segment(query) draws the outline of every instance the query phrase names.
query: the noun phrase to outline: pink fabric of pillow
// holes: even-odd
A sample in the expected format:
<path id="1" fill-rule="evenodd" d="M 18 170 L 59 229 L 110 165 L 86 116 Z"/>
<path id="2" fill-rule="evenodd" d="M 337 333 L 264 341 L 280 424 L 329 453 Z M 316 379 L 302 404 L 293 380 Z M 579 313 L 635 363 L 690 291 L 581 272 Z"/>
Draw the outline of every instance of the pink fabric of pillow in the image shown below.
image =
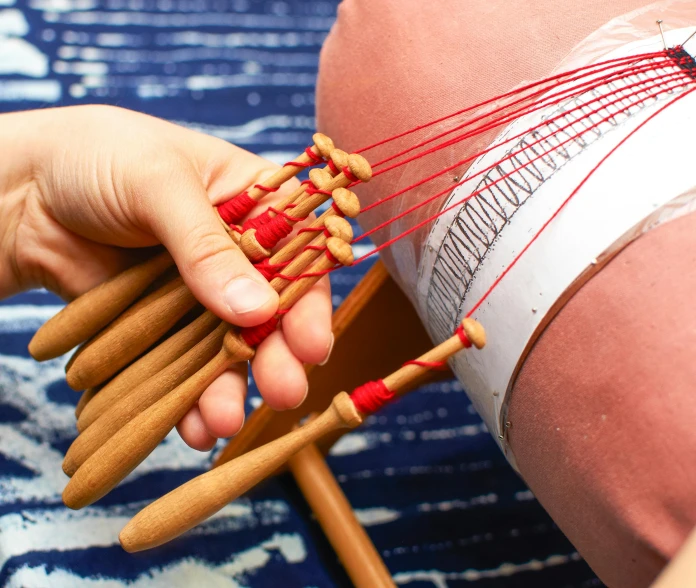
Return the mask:
<path id="1" fill-rule="evenodd" d="M 696 523 L 696 433 L 693 425 L 696 421 L 696 360 L 696 305 L 692 302 L 696 286 L 696 214 L 663 225 L 630 244 L 568 302 L 533 347 L 515 384 L 510 407 L 510 441 L 520 471 L 533 492 L 601 578 L 611 587 L 647 586 Z M 346 150 L 355 149 L 509 90 L 523 81 L 547 76 L 577 43 L 612 18 L 648 4 L 645 0 L 587 0 L 580 4 L 550 0 L 483 0 L 424 2 L 417 0 L 346 0 L 339 9 L 339 18 L 323 49 L 318 90 L 319 128 Z M 365 216 L 360 223 L 368 228 L 407 206 L 395 203 Z M 385 260 L 410 295 L 412 280 L 389 253 Z M 377 182 L 360 193 L 365 205 L 388 191 Z M 410 172 L 417 178 L 443 164 L 431 159 Z M 422 235 L 410 240 L 417 257 Z M 378 243 L 390 235 L 377 235 Z"/>

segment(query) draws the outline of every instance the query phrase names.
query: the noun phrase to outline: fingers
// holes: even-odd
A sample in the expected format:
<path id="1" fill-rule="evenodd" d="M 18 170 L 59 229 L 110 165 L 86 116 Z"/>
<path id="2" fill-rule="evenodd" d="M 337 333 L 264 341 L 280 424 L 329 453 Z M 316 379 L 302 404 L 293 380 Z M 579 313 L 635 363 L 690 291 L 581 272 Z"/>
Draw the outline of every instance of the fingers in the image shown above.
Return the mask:
<path id="1" fill-rule="evenodd" d="M 244 405 L 247 389 L 247 364 L 239 364 L 241 369 L 230 370 L 224 373 L 204 392 L 199 401 L 199 409 L 206 429 L 210 435 L 219 438 L 233 437 L 242 428 L 245 418 Z"/>
<path id="2" fill-rule="evenodd" d="M 325 276 L 295 304 L 288 314 L 283 317 L 282 324 L 284 336 L 289 349 L 301 362 L 313 364 L 322 364 L 327 360 L 333 345 L 332 324 L 332 307 L 330 293 L 329 276 Z"/>
<path id="3" fill-rule="evenodd" d="M 161 182 L 150 203 L 152 209 L 148 219 L 154 233 L 170 251 L 184 280 L 198 300 L 223 320 L 239 326 L 252 326 L 268 320 L 277 309 L 278 296 L 265 279 L 251 264 L 228 236 L 210 202 L 198 176 L 190 169 L 178 174 L 172 170 L 166 182 Z"/>
<path id="4" fill-rule="evenodd" d="M 301 404 L 306 396 L 308 390 L 308 386 L 303 364 L 292 352 L 286 342 L 282 331 L 276 331 L 260 344 L 255 357 L 252 362 L 252 371 L 254 379 L 265 402 L 274 410 L 286 410 L 295 408 Z"/>
<path id="5" fill-rule="evenodd" d="M 191 447 L 200 451 L 209 451 L 216 444 L 216 438 L 211 435 L 207 430 L 198 406 L 196 405 L 188 411 L 188 412 L 177 425 L 177 430 L 184 441 Z"/>

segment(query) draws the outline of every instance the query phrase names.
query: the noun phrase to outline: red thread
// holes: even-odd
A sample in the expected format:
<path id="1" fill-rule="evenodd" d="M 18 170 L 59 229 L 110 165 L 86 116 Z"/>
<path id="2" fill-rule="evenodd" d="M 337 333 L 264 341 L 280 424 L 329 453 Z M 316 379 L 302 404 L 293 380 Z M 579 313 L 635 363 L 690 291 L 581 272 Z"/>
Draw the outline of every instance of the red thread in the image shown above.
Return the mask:
<path id="1" fill-rule="evenodd" d="M 464 330 L 463 325 L 460 324 L 458 328 L 455 331 L 455 333 L 459 338 L 462 343 L 464 348 L 471 348 L 472 344 L 470 340 L 467 336 Z"/>
<path id="2" fill-rule="evenodd" d="M 268 281 L 272 280 L 276 273 L 289 264 L 289 262 L 287 262 L 276 264 L 271 264 L 269 258 L 266 258 L 259 262 L 253 265 Z"/>
<path id="3" fill-rule="evenodd" d="M 239 223 L 256 206 L 257 202 L 250 197 L 248 193 L 244 191 L 222 204 L 218 206 L 218 212 L 220 216 L 226 224 L 230 225 Z"/>
<path id="4" fill-rule="evenodd" d="M 296 161 L 290 161 L 285 163 L 283 167 L 292 166 L 302 168 L 307 168 L 322 162 L 321 156 L 315 154 L 311 147 L 307 147 L 304 152 L 310 159 L 310 162 L 303 163 Z"/>
<path id="5" fill-rule="evenodd" d="M 330 170 L 334 175 L 338 175 L 339 171 L 339 170 L 335 164 L 330 158 L 327 163 L 328 166 Z"/>
<path id="6" fill-rule="evenodd" d="M 610 64 L 618 66 L 633 60 L 639 61 L 666 55 L 664 51 L 660 51 L 636 56 L 625 56 L 584 66 L 546 78 L 512 90 L 504 94 L 483 101 L 424 124 L 415 127 L 391 137 L 377 142 L 357 150 L 356 153 L 361 153 L 375 148 L 454 117 L 477 109 L 503 99 L 546 84 L 556 83 L 566 77 L 582 72 L 589 72 L 584 75 L 591 75 L 593 69 Z M 534 95 L 539 95 L 547 90 L 542 88 Z"/>
<path id="7" fill-rule="evenodd" d="M 326 255 L 329 260 L 334 264 L 340 264 L 340 262 L 335 258 L 328 248 L 326 251 Z M 304 274 L 302 275 L 306 276 L 309 274 Z M 315 272 L 316 275 L 319 272 Z M 300 277 L 302 276 L 297 276 Z"/>
<path id="8" fill-rule="evenodd" d="M 271 220 L 269 209 L 257 216 L 249 219 L 244 222 L 243 227 L 242 227 L 244 231 L 251 229 L 257 229 Z"/>
<path id="9" fill-rule="evenodd" d="M 280 186 L 272 187 L 268 187 L 261 184 L 255 184 L 254 187 L 255 188 L 271 193 L 278 191 L 280 188 Z"/>
<path id="10" fill-rule="evenodd" d="M 529 248 L 558 215 L 572 198 L 577 194 L 582 187 L 611 155 L 641 128 L 663 111 L 670 106 L 690 94 L 696 91 L 696 87 L 685 92 L 679 96 L 652 113 L 649 117 L 645 119 L 628 134 L 605 155 L 590 171 L 580 183 L 573 191 L 563 202 L 554 213 L 542 226 L 512 262 L 505 269 L 477 303 L 466 315 L 471 316 L 481 305 L 490 294 Z"/>
<path id="11" fill-rule="evenodd" d="M 390 391 L 382 379 L 368 382 L 354 389 L 350 396 L 356 409 L 360 413 L 365 415 L 375 412 L 393 400 L 395 396 L 394 392 Z"/>
<path id="12" fill-rule="evenodd" d="M 273 218 L 268 222 L 259 227 L 256 231 L 256 239 L 259 245 L 266 249 L 272 249 L 281 240 L 291 233 L 292 227 L 283 216 L 280 215 Z"/>
<path id="13" fill-rule="evenodd" d="M 262 342 L 271 334 L 275 331 L 279 321 L 278 317 L 275 316 L 264 323 L 251 327 L 245 327 L 240 331 L 240 335 L 249 346 L 254 347 L 258 346 Z"/>
<path id="14" fill-rule="evenodd" d="M 432 362 L 416 360 L 412 360 L 404 363 L 403 366 L 411 365 L 415 365 L 421 367 L 425 367 L 437 371 L 443 371 L 447 369 L 446 362 L 442 361 L 434 361 Z"/>
<path id="15" fill-rule="evenodd" d="M 349 167 L 350 166 L 345 166 L 341 169 L 345 177 L 352 182 L 358 182 L 359 180 L 352 172 Z"/>

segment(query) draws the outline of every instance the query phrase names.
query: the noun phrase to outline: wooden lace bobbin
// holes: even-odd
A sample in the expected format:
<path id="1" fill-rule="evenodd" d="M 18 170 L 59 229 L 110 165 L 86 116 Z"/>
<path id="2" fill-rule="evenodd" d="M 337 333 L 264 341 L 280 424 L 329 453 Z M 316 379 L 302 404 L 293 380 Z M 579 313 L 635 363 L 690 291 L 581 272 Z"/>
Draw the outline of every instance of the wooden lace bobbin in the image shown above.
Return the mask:
<path id="1" fill-rule="evenodd" d="M 113 320 L 146 290 L 153 280 L 161 275 L 175 263 L 167 252 L 163 252 L 148 260 L 126 270 L 82 295 L 68 304 L 40 328 L 29 343 L 29 352 L 34 359 L 42 361 L 60 356 L 92 337 Z"/>
<path id="2" fill-rule="evenodd" d="M 83 348 L 67 371 L 67 382 L 75 391 L 99 385 L 115 374 L 155 343 L 198 303 L 180 276 L 147 297 L 148 303 L 143 305 L 137 304 L 107 327 Z"/>
<path id="3" fill-rule="evenodd" d="M 119 538 L 124 549 L 130 552 L 156 547 L 176 537 L 195 526 L 250 489 L 275 471 L 303 448 L 338 429 L 356 427 L 362 423 L 363 416 L 358 409 L 358 398 L 354 401 L 348 393 L 342 392 L 334 397 L 330 407 L 315 419 L 288 434 L 197 477 L 154 502 L 135 516 L 122 531 Z M 479 349 L 485 345 L 485 331 L 474 319 L 464 319 L 462 326 L 468 340 L 457 334 L 417 359 L 423 363 L 439 362 L 459 351 L 470 341 Z M 395 395 L 402 394 L 409 390 L 422 374 L 430 368 L 423 365 L 406 365 L 383 380 L 386 389 Z M 367 404 L 363 395 L 360 404 Z"/>
<path id="4" fill-rule="evenodd" d="M 334 177 L 322 170 L 316 169 L 310 172 L 310 178 L 319 191 L 302 197 L 297 206 L 292 209 L 292 219 L 304 219 L 318 207 L 328 200 L 330 196 L 325 193 L 348 186 L 352 181 L 343 171 Z M 243 233 L 240 246 L 250 260 L 257 262 L 272 256 L 272 252 L 258 241 L 256 229 L 252 228 Z M 351 175 L 362 182 L 368 182 L 372 176 L 371 168 L 366 159 L 356 154 L 351 154 L 348 159 L 348 170 Z M 288 230 L 298 221 L 286 218 L 272 219 L 284 224 Z M 266 231 L 271 223 L 268 223 L 258 231 Z M 271 237 L 274 242 L 275 237 Z"/>
<path id="5" fill-rule="evenodd" d="M 316 517 L 324 533 L 333 547 L 356 588 L 386 588 L 395 586 L 390 573 L 364 529 L 357 519 L 352 508 L 317 447 L 312 443 L 290 458 L 289 466 L 295 480 Z"/>
<path id="6" fill-rule="evenodd" d="M 236 331 L 229 330 L 224 338 L 223 346 L 218 354 L 194 375 L 129 422 L 88 458 L 76 471 L 63 492 L 63 502 L 70 508 L 79 509 L 92 503 L 106 494 L 146 458 L 173 428 L 211 383 L 233 364 L 250 360 L 255 352 Z M 349 265 L 353 260 L 351 246 L 339 239 L 332 238 L 327 241 L 328 253 L 319 259 L 308 269 L 311 275 L 294 282 L 284 289 L 280 297 L 279 309 L 288 309 L 321 278 L 321 274 L 338 264 Z"/>
<path id="7" fill-rule="evenodd" d="M 87 428 L 77 437 L 68 450 L 63 461 L 63 472 L 71 477 L 83 463 L 123 427 L 205 366 L 220 350 L 225 335 L 228 330 L 228 326 L 219 322 L 218 326 L 201 341 L 195 345 L 175 361 L 143 382 L 121 398 L 104 412 Z"/>
<path id="8" fill-rule="evenodd" d="M 89 388 L 83 392 L 76 406 L 75 411 L 75 417 L 78 418 L 81 414 L 85 408 L 93 399 L 99 390 L 99 388 Z"/>
<path id="9" fill-rule="evenodd" d="M 239 201 L 241 195 L 232 198 L 226 202 L 217 206 L 217 212 L 225 226 L 239 224 L 243 219 L 266 195 L 275 191 L 283 184 L 300 173 L 305 168 L 317 163 L 321 159 L 327 160 L 334 149 L 334 143 L 330 138 L 321 133 L 314 133 L 313 138 L 313 144 L 304 152 L 260 183 L 256 184 L 244 192 L 244 202 Z"/>
<path id="10" fill-rule="evenodd" d="M 100 390 L 78 416 L 77 427 L 78 431 L 82 432 L 102 415 L 106 411 L 124 397 L 133 393 L 144 382 L 174 362 L 201 341 L 220 324 L 221 320 L 210 311 L 206 311 L 188 325 L 178 331 L 127 367 L 106 384 Z"/>
<path id="11" fill-rule="evenodd" d="M 349 153 L 339 149 L 334 149 L 330 154 L 329 160 L 330 164 L 323 168 L 322 171 L 334 177 L 339 173 L 342 168 L 348 165 Z M 306 194 L 306 188 L 303 184 L 293 193 L 289 195 L 272 208 L 281 212 L 290 212 L 291 206 L 300 200 Z M 268 210 L 268 219 L 274 218 L 277 213 L 272 210 Z"/>

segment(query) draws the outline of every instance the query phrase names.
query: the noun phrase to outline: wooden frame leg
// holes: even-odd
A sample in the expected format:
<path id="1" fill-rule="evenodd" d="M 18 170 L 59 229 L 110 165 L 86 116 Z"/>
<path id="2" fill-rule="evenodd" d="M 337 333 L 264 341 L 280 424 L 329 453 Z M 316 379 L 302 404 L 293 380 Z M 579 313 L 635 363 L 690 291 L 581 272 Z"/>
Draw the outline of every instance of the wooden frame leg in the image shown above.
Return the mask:
<path id="1" fill-rule="evenodd" d="M 289 463 L 290 469 L 305 498 L 315 514 L 320 525 L 356 588 L 394 588 L 395 584 L 387 568 L 367 534 L 357 519 L 346 497 L 317 447 L 312 444 L 293 456 Z"/>

